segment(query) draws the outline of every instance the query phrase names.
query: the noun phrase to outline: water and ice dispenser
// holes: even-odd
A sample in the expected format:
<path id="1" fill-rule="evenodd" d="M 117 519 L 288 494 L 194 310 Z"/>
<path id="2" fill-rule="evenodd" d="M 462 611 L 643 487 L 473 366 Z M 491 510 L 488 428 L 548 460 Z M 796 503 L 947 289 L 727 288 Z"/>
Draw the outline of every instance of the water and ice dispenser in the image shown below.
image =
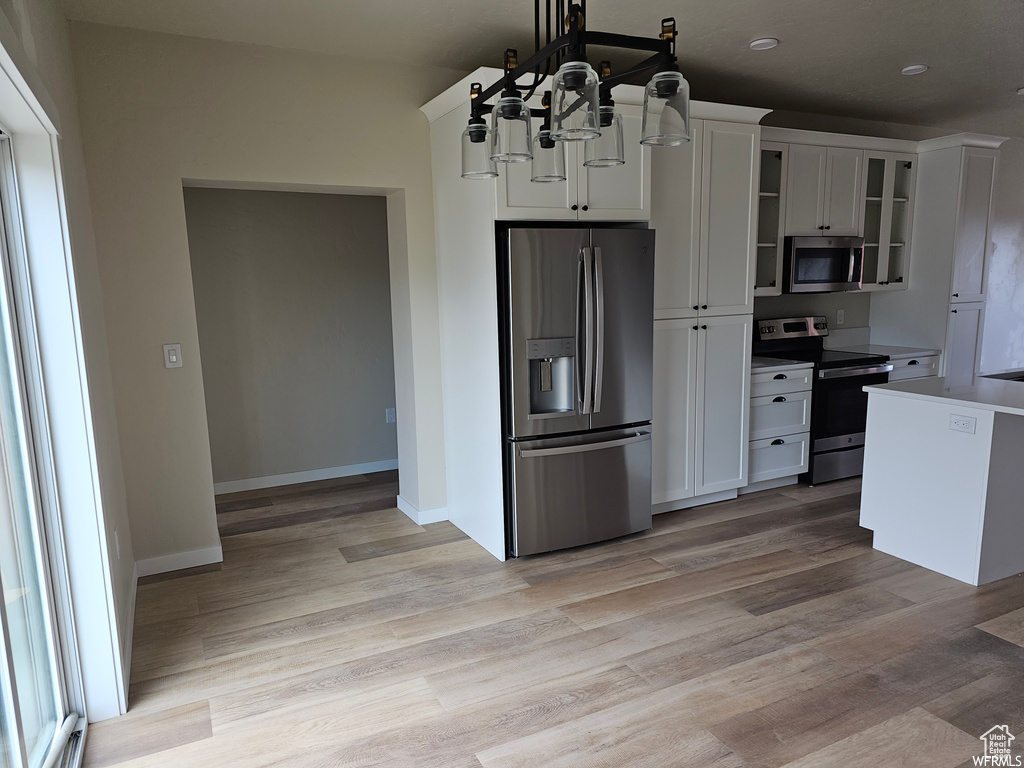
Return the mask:
<path id="1" fill-rule="evenodd" d="M 532 339 L 527 340 L 527 357 L 529 361 L 530 415 L 535 416 L 575 413 L 574 388 L 574 371 L 575 337 Z"/>

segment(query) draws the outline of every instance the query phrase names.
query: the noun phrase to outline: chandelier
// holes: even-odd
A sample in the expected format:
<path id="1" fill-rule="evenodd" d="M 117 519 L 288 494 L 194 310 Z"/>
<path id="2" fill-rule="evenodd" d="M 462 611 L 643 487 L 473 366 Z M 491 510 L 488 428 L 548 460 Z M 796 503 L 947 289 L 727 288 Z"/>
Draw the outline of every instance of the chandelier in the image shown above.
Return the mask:
<path id="1" fill-rule="evenodd" d="M 497 176 L 497 163 L 532 163 L 532 182 L 556 182 L 566 180 L 563 142 L 576 141 L 585 142 L 584 166 L 607 167 L 624 164 L 622 118 L 611 96 L 612 87 L 653 71 L 645 90 L 640 144 L 652 146 L 677 146 L 690 140 L 689 87 L 679 70 L 675 53 L 676 28 L 674 18 L 663 19 L 659 37 L 649 38 L 591 31 L 585 28 L 586 0 L 564 7 L 565 0 L 555 0 L 555 21 L 564 20 L 565 33 L 552 40 L 552 0 L 546 0 L 546 43 L 542 49 L 540 0 L 535 0 L 535 53 L 520 65 L 515 49 L 505 50 L 503 78 L 484 90 L 479 82 L 471 85 L 470 117 L 462 138 L 462 178 L 489 179 Z M 600 62 L 597 72 L 587 61 L 586 48 L 590 45 L 648 52 L 653 55 L 628 70 L 613 76 L 609 61 Z M 556 70 L 550 91 L 544 92 L 540 110 L 526 105 L 551 72 L 553 62 Z M 519 86 L 518 79 L 533 76 L 529 86 Z M 533 118 L 542 121 L 535 135 L 532 129 Z M 489 105 L 487 100 L 497 96 L 497 102 Z"/>

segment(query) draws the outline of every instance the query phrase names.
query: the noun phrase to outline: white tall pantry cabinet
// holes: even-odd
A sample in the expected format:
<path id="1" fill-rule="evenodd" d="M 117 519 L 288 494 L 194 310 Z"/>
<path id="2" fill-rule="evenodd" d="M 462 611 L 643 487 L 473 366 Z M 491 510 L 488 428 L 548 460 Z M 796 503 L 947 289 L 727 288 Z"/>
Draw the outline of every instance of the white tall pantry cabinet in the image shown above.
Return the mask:
<path id="1" fill-rule="evenodd" d="M 973 134 L 963 134 L 922 142 L 918 149 L 917 198 L 912 237 L 913 275 L 907 290 L 896 294 L 874 294 L 871 307 L 872 343 L 930 347 L 944 350 L 940 373 L 954 385 L 968 384 L 979 371 L 984 326 L 988 253 L 991 239 L 990 219 L 999 147 L 1005 139 Z"/>
<path id="2" fill-rule="evenodd" d="M 747 483 L 749 388 L 760 145 L 760 113 L 746 115 L 748 122 L 693 119 L 691 143 L 687 147 L 655 151 L 652 161 L 652 226 L 656 231 L 653 463 L 653 501 L 656 513 L 732 496 Z"/>

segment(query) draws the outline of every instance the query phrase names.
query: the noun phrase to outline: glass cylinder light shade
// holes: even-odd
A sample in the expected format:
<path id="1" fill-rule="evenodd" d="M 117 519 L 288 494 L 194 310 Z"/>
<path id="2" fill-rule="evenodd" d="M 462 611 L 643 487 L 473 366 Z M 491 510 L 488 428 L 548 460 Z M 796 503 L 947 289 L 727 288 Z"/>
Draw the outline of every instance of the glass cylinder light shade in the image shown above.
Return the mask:
<path id="1" fill-rule="evenodd" d="M 521 97 L 508 95 L 502 97 L 494 108 L 490 141 L 491 148 L 490 159 L 499 162 L 525 162 L 531 160 L 531 118 L 530 111 Z"/>
<path id="2" fill-rule="evenodd" d="M 622 124 L 622 116 L 614 106 L 603 106 L 599 106 L 599 116 L 602 133 L 599 138 L 586 142 L 584 165 L 590 167 L 607 167 L 625 164 Z"/>
<path id="3" fill-rule="evenodd" d="M 550 183 L 566 181 L 565 164 L 565 150 L 562 144 L 553 140 L 550 136 L 550 131 L 542 128 L 534 139 L 531 181 L 541 183 Z"/>
<path id="4" fill-rule="evenodd" d="M 641 144 L 656 146 L 676 146 L 690 140 L 689 95 L 688 83 L 677 70 L 656 73 L 646 87 L 641 139 Z"/>
<path id="5" fill-rule="evenodd" d="M 467 127 L 462 136 L 462 178 L 471 179 L 489 179 L 497 177 L 497 168 L 495 163 L 490 157 L 491 146 L 490 137 L 491 130 L 481 119 L 478 123 L 471 122 Z"/>
<path id="6" fill-rule="evenodd" d="M 565 61 L 556 73 L 553 86 L 552 107 L 551 136 L 558 141 L 570 141 L 595 139 L 601 135 L 598 115 L 599 95 L 597 74 L 586 61 Z"/>

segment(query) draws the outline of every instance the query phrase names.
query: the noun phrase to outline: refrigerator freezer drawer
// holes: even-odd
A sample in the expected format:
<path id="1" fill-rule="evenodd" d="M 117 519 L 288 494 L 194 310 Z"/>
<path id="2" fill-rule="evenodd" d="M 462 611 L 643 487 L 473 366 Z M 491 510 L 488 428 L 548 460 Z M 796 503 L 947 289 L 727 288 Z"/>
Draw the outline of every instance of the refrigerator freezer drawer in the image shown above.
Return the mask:
<path id="1" fill-rule="evenodd" d="M 507 444 L 512 452 L 513 479 L 512 494 L 512 555 L 522 556 L 593 543 L 648 529 L 651 525 L 651 436 L 649 427 L 569 437 Z"/>

